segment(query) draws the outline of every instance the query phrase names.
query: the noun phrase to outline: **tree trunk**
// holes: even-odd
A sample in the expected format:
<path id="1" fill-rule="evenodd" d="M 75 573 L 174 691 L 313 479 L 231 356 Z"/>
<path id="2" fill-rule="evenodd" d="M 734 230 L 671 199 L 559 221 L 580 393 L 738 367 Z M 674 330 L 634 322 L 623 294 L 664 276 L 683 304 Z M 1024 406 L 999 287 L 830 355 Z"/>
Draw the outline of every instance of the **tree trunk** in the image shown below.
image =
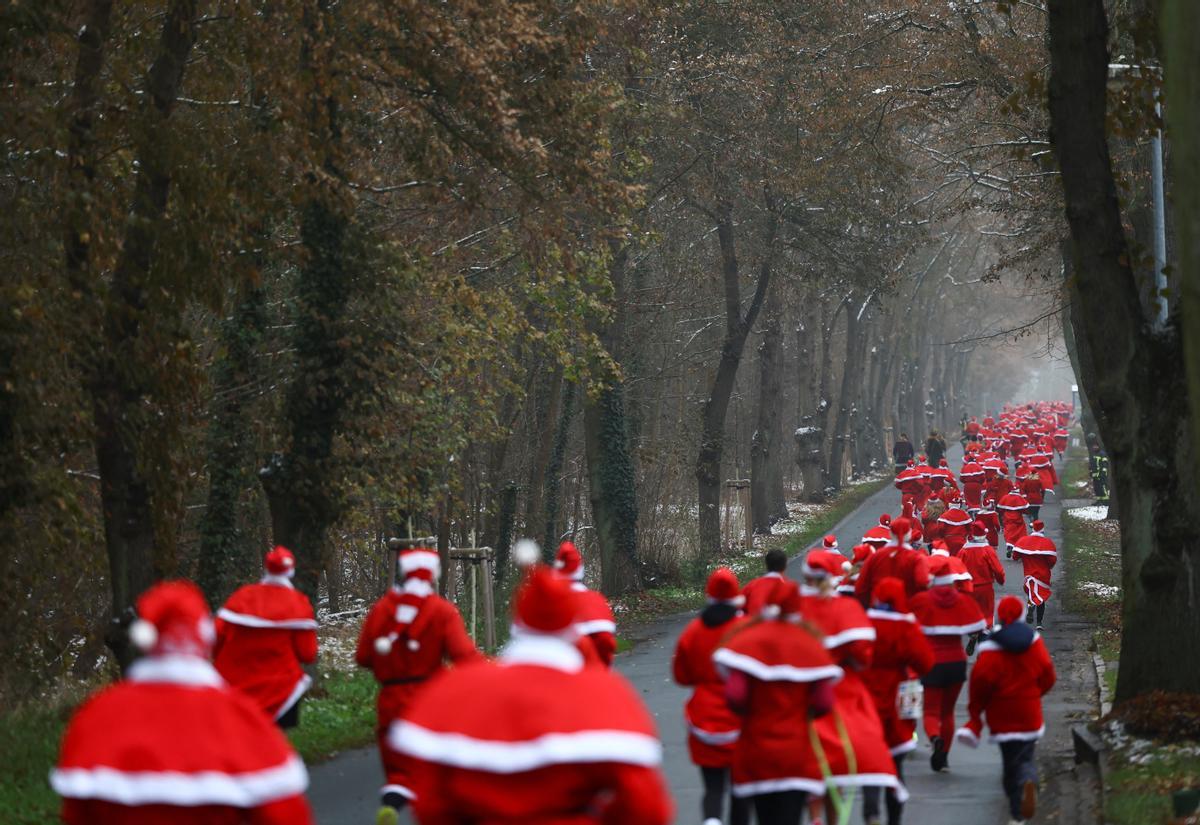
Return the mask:
<path id="1" fill-rule="evenodd" d="M 736 252 L 733 218 L 726 205 L 718 217 L 717 229 L 721 256 L 725 303 L 726 329 L 719 363 L 703 407 L 701 437 L 696 466 L 699 512 L 699 539 L 701 559 L 714 560 L 720 551 L 721 533 L 720 524 L 721 472 L 726 416 L 746 338 L 759 313 L 770 283 L 772 250 L 778 228 L 778 221 L 773 212 L 769 218 L 761 265 L 753 298 L 744 315 L 741 310 L 740 273 Z"/>
<path id="2" fill-rule="evenodd" d="M 1060 0 L 1049 5 L 1051 68 L 1049 99 L 1054 146 L 1059 162 L 1076 258 L 1074 299 L 1080 314 L 1075 327 L 1077 348 L 1087 351 L 1094 369 L 1088 395 L 1100 413 L 1098 423 L 1112 462 L 1112 475 L 1122 508 L 1123 637 L 1116 698 L 1121 702 L 1156 689 L 1200 693 L 1200 657 L 1178 655 L 1200 638 L 1200 615 L 1193 595 L 1200 591 L 1200 539 L 1196 527 L 1200 515 L 1186 395 L 1178 390 L 1184 379 L 1184 354 L 1175 328 L 1153 333 L 1142 315 L 1120 212 L 1105 130 L 1108 71 L 1107 24 L 1103 0 Z"/>
<path id="3" fill-rule="evenodd" d="M 222 324 L 221 341 L 224 354 L 214 367 L 213 402 L 206 439 L 209 486 L 207 502 L 200 526 L 199 570 L 198 583 L 213 606 L 221 604 L 238 579 L 257 569 L 257 565 L 244 569 L 254 559 L 253 542 L 243 531 L 239 504 L 244 494 L 254 483 L 253 452 L 246 448 L 253 443 L 253 420 L 247 413 L 243 388 L 249 385 L 255 373 L 255 351 L 265 326 L 265 296 L 262 288 L 251 286 L 230 317 Z"/>
<path id="4" fill-rule="evenodd" d="M 594 400 L 589 398 L 584 407 L 584 427 L 590 501 L 596 538 L 601 554 L 603 591 L 611 597 L 641 588 L 637 546 L 637 527 L 638 511 L 633 462 L 630 454 L 622 382 L 614 379 Z"/>
<path id="5" fill-rule="evenodd" d="M 543 509 L 548 469 L 553 451 L 564 382 L 562 369 L 559 367 L 551 371 L 543 371 L 542 379 L 539 383 L 535 408 L 535 427 L 534 438 L 536 446 L 533 459 L 530 463 L 525 507 L 524 528 L 527 535 L 534 536 L 541 525 L 545 523 L 545 513 Z"/>
<path id="6" fill-rule="evenodd" d="M 751 453 L 751 516 L 754 533 L 771 534 L 771 524 L 778 518 L 778 503 L 782 496 L 781 456 L 783 449 L 781 426 L 782 380 L 780 350 L 780 309 L 777 301 L 772 301 L 769 308 L 759 349 L 759 387 L 756 416 L 756 428 L 752 438 Z"/>
<path id="7" fill-rule="evenodd" d="M 1166 67 L 1165 81 L 1167 98 L 1178 103 L 1166 106 L 1166 121 L 1171 141 L 1172 169 L 1175 184 L 1171 190 L 1174 225 L 1178 242 L 1179 276 L 1182 298 L 1181 321 L 1190 398 L 1193 448 L 1200 457 L 1200 171 L 1200 108 L 1194 104 L 1200 97 L 1200 54 L 1195 46 L 1200 40 L 1200 10 L 1192 0 L 1164 0 L 1161 15 Z"/>
<path id="8" fill-rule="evenodd" d="M 796 444 L 796 460 L 800 468 L 804 501 L 817 502 L 823 501 L 824 487 L 822 475 L 822 452 L 823 432 L 817 425 L 815 414 L 819 398 L 818 372 L 817 368 L 819 339 L 816 333 L 820 323 L 820 305 L 810 293 L 805 299 L 802 319 L 797 329 L 798 405 L 798 427 L 793 434 Z"/>
<path id="9" fill-rule="evenodd" d="M 147 440 L 154 438 L 156 422 L 146 420 L 145 402 L 155 394 L 147 384 L 153 354 L 140 344 L 159 223 L 166 212 L 172 181 L 171 159 L 160 138 L 175 106 L 187 59 L 196 40 L 196 0 L 174 0 L 166 12 L 156 57 L 147 73 L 140 116 L 144 119 L 136 147 L 136 179 L 122 251 L 111 278 L 108 308 L 103 323 L 103 354 L 96 359 L 88 382 L 93 404 L 95 447 L 101 480 L 101 500 L 113 598 L 112 613 L 114 621 L 106 640 L 123 667 L 131 663 L 134 653 L 122 628 L 131 619 L 133 600 L 171 567 L 163 553 L 156 554 L 154 506 L 150 484 L 144 474 L 143 455 Z M 68 267 L 86 267 L 86 250 L 71 242 L 68 254 Z M 83 45 L 81 36 L 81 50 L 102 49 L 104 43 Z M 154 319 L 167 328 L 178 319 Z"/>
<path id="10" fill-rule="evenodd" d="M 560 522 L 562 479 L 567 444 L 570 431 L 570 424 L 574 414 L 576 385 L 569 381 L 565 384 L 560 412 L 558 417 L 554 434 L 554 440 L 544 478 L 544 491 L 543 495 L 545 503 L 542 547 L 545 560 L 551 562 L 556 552 L 560 534 L 559 526 Z"/>
<path id="11" fill-rule="evenodd" d="M 859 296 L 853 295 L 848 299 L 846 314 L 846 355 L 834 428 L 828 485 L 834 489 L 840 489 L 843 482 L 843 469 L 849 438 L 849 427 L 851 411 L 862 385 L 862 375 L 864 355 L 864 337 L 862 333 L 862 317 L 866 309 L 865 304 L 860 304 Z"/>

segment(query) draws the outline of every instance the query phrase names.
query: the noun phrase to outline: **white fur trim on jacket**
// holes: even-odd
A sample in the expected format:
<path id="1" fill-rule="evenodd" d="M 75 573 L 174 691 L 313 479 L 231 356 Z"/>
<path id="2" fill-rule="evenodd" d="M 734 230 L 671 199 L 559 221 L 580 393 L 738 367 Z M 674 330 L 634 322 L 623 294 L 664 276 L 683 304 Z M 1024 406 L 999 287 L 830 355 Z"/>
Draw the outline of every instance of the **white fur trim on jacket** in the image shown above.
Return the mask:
<path id="1" fill-rule="evenodd" d="M 501 774 L 520 773 L 552 765 L 609 762 L 654 767 L 661 763 L 662 747 L 658 739 L 650 735 L 620 730 L 589 730 L 567 733 L 553 733 L 523 741 L 486 740 L 455 733 L 438 732 L 402 720 L 393 723 L 388 734 L 388 744 L 398 752 L 434 763 L 465 769 Z"/>
<path id="2" fill-rule="evenodd" d="M 964 635 L 981 631 L 986 629 L 987 625 L 986 621 L 982 619 L 966 625 L 926 626 L 922 626 L 922 631 L 926 636 L 939 635 Z"/>
<path id="3" fill-rule="evenodd" d="M 234 774 L 211 771 L 184 773 L 169 771 L 128 772 L 106 767 L 84 768 L 59 768 L 51 772 L 50 783 L 55 792 L 66 798 L 98 800 L 126 806 L 138 806 L 158 804 L 181 806 L 222 805 L 238 808 L 251 808 L 303 793 L 309 783 L 305 768 L 299 757 L 293 756 L 279 766 L 260 771 Z"/>
<path id="4" fill-rule="evenodd" d="M 315 630 L 319 627 L 316 619 L 303 619 L 271 620 L 248 614 L 241 614 L 222 607 L 217 614 L 218 618 L 230 624 L 253 628 L 266 629 Z"/>
<path id="5" fill-rule="evenodd" d="M 739 798 L 758 796 L 757 795 L 790 791 L 802 791 L 818 796 L 823 796 L 826 790 L 826 786 L 822 780 L 805 777 L 787 777 L 781 778 L 733 784 L 732 795 Z"/>
<path id="6" fill-rule="evenodd" d="M 688 728 L 689 734 L 701 742 L 713 746 L 720 746 L 735 743 L 740 737 L 740 729 L 716 732 L 703 729 L 696 726 L 688 722 Z"/>
<path id="7" fill-rule="evenodd" d="M 312 683 L 312 678 L 304 673 L 297 682 L 289 696 L 277 711 L 274 717 L 277 721 L 290 710 L 310 688 Z"/>
<path id="8" fill-rule="evenodd" d="M 1041 739 L 1045 732 L 1045 727 L 1044 725 L 1035 731 L 1012 732 L 992 733 L 989 736 L 989 742 L 994 743 L 999 743 L 1009 741 L 1035 741 Z"/>
<path id="9" fill-rule="evenodd" d="M 580 636 L 584 636 L 599 633 L 616 633 L 616 626 L 615 622 L 605 619 L 599 619 L 579 622 L 574 625 L 576 631 Z"/>
<path id="10" fill-rule="evenodd" d="M 538 633 L 514 627 L 514 632 L 510 640 L 500 652 L 499 661 L 501 665 L 536 665 L 571 673 L 580 671 L 584 664 L 582 653 L 573 644 L 562 638 L 551 635 Z"/>
<path id="11" fill-rule="evenodd" d="M 914 613 L 899 613 L 892 611 L 883 610 L 872 608 L 866 611 L 868 618 L 872 619 L 888 621 L 901 621 L 911 623 L 916 623 L 916 618 Z"/>
<path id="12" fill-rule="evenodd" d="M 164 683 L 203 687 L 223 687 L 227 684 L 208 660 L 193 656 L 172 654 L 159 656 L 148 656 L 134 662 L 127 671 L 126 677 L 130 682 L 149 683 Z"/>
<path id="13" fill-rule="evenodd" d="M 847 643 L 857 641 L 874 641 L 876 637 L 875 627 L 853 627 L 824 637 L 822 641 L 825 649 L 832 649 Z"/>
<path id="14" fill-rule="evenodd" d="M 713 661 L 719 665 L 746 673 L 763 681 L 811 682 L 829 678 L 840 680 L 844 674 L 843 669 L 835 665 L 803 668 L 786 665 L 768 665 L 749 656 L 735 652 L 726 648 L 721 648 L 713 653 Z"/>

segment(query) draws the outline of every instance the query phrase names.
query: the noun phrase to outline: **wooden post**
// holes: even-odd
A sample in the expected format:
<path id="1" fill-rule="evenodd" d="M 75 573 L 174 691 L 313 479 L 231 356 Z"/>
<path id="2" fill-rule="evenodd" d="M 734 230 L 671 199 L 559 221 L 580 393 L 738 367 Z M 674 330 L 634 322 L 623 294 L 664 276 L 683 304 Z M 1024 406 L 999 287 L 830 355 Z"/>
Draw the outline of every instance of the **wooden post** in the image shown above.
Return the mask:
<path id="1" fill-rule="evenodd" d="M 395 537 L 386 540 L 386 553 L 392 553 L 397 554 L 389 557 L 388 590 L 395 585 L 396 580 L 398 553 L 403 550 L 418 547 L 437 548 L 437 537 L 433 536 L 403 538 Z"/>
<path id="2" fill-rule="evenodd" d="M 734 533 L 731 516 L 731 502 L 736 498 L 742 508 L 745 546 L 749 550 L 753 545 L 753 525 L 750 512 L 750 492 L 751 482 L 747 479 L 733 479 L 725 481 L 725 526 L 723 532 L 723 543 L 725 547 L 729 546 Z"/>
<path id="3" fill-rule="evenodd" d="M 452 560 L 471 565 L 471 597 L 472 601 L 471 620 L 471 635 L 478 645 L 477 627 L 478 599 L 482 601 L 484 633 L 484 648 L 489 652 L 494 651 L 496 644 L 494 595 L 494 549 L 489 547 L 469 547 L 467 548 L 451 548 L 449 555 Z M 480 580 L 479 569 L 482 564 L 483 570 L 482 582 Z"/>

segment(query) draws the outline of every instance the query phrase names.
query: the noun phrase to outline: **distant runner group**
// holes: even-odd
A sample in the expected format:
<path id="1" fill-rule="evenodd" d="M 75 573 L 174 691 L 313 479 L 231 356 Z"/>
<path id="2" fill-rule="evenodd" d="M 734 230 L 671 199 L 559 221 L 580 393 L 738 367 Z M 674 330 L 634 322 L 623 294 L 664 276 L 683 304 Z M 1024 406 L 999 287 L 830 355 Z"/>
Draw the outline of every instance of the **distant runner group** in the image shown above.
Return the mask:
<path id="1" fill-rule="evenodd" d="M 1034 745 L 1044 732 L 1041 698 L 1055 683 L 1055 670 L 1040 636 L 1057 552 L 1037 512 L 1057 483 L 1053 457 L 1063 455 L 1071 409 L 1062 403 L 1031 403 L 965 425 L 966 455 L 959 471 L 916 455 L 897 472 L 901 514 L 882 517 L 846 555 L 832 535 L 803 557 L 800 582 L 787 578 L 788 557 L 769 550 L 765 575 L 744 584 L 726 567 L 711 572 L 706 587 L 708 604 L 681 634 L 672 664 L 675 680 L 692 691 L 684 709 L 690 754 L 705 784 L 701 815 L 705 825 L 789 825 L 845 822 L 859 793 L 866 823 L 900 824 L 906 798 L 902 762 L 918 746 L 917 723 L 922 721 L 934 772 L 947 771 L 953 741 L 977 747 L 986 727 L 1002 752 L 1003 782 L 1014 824 L 1033 817 L 1038 793 Z M 365 619 L 354 658 L 379 682 L 376 730 L 385 777 L 376 823 L 392 825 L 409 805 L 420 823 L 491 823 L 663 825 L 674 818 L 655 723 L 630 683 L 610 668 L 617 648 L 616 623 L 606 599 L 583 584 L 583 558 L 568 541 L 545 566 L 532 542 L 518 542 L 512 555 L 525 571 L 514 596 L 510 640 L 494 661 L 479 653 L 454 605 L 438 595 L 439 555 L 421 547 L 398 553 L 399 581 L 375 604 Z M 312 823 L 305 768 L 280 730 L 296 726 L 318 644 L 313 606 L 290 584 L 296 559 L 281 546 L 266 556 L 262 581 L 238 589 L 213 619 L 194 584 L 164 581 L 140 596 L 129 638 L 144 654 L 119 682 L 88 699 L 71 721 L 50 783 L 63 799 L 62 819 L 72 825 L 167 823 Z M 1000 554 L 1020 564 L 1025 598 L 995 598 L 994 585 L 1007 579 Z M 968 719 L 956 727 L 955 703 L 968 684 Z"/>

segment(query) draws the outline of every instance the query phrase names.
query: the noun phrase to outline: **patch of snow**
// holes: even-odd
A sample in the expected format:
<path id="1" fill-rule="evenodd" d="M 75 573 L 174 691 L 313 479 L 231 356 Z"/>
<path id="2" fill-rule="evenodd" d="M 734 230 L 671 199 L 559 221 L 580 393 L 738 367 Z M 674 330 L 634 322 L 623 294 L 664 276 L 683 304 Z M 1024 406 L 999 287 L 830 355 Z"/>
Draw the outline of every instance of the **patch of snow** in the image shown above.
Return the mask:
<path id="1" fill-rule="evenodd" d="M 1067 510 L 1067 514 L 1078 519 L 1093 521 L 1102 521 L 1107 519 L 1109 509 L 1107 505 L 1094 505 L 1082 507 L 1074 508 Z"/>
<path id="2" fill-rule="evenodd" d="M 1079 585 L 1081 590 L 1104 598 L 1111 598 L 1120 595 L 1120 587 L 1094 582 L 1084 582 Z"/>
<path id="3" fill-rule="evenodd" d="M 796 429 L 794 435 L 796 437 L 801 437 L 820 432 L 820 428 L 804 426 Z"/>

